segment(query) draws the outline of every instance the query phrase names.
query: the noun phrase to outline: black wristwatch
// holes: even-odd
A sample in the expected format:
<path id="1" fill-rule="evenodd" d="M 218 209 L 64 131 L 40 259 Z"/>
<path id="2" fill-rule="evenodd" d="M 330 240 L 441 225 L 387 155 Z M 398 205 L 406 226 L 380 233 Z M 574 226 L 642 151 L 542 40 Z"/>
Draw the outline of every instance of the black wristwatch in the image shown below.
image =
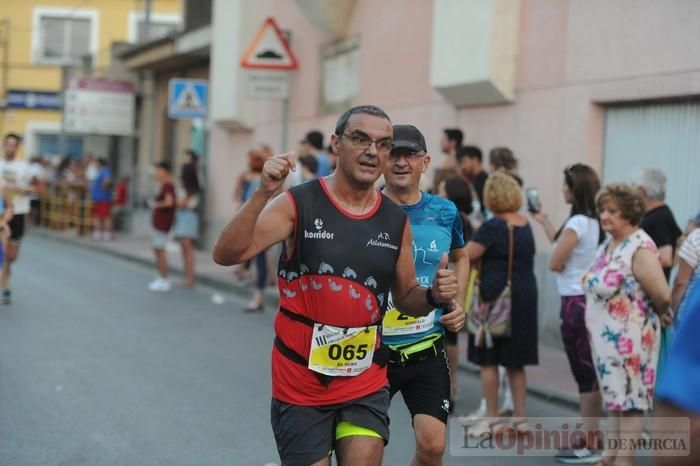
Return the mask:
<path id="1" fill-rule="evenodd" d="M 432 286 L 431 286 L 427 288 L 426 289 L 426 299 L 429 304 L 434 308 L 438 308 L 441 307 L 441 304 L 437 302 L 432 294 Z"/>

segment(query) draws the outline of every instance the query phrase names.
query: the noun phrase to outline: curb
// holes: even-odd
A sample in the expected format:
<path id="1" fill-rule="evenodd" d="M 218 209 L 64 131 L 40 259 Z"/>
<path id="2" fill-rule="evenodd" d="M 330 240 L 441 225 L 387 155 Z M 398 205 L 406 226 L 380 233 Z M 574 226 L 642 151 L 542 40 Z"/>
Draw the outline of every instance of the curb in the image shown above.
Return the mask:
<path id="1" fill-rule="evenodd" d="M 562 407 L 578 411 L 579 409 L 579 402 L 578 397 L 543 386 L 535 384 L 528 384 L 527 393 L 540 400 L 558 405 Z M 460 363 L 459 368 L 460 371 L 466 373 L 479 377 L 479 367 L 470 363 Z"/>
<path id="2" fill-rule="evenodd" d="M 102 247 L 98 243 L 94 243 L 78 238 L 63 237 L 41 229 L 33 228 L 29 234 L 88 249 L 144 266 L 154 267 L 154 261 L 123 252 Z M 579 402 L 577 397 L 538 385 L 528 385 L 527 393 L 541 400 L 559 405 L 563 407 L 575 410 L 579 410 Z M 232 293 L 238 296 L 245 297 L 249 296 L 249 288 L 237 283 L 205 275 L 197 275 L 197 283 L 222 291 Z M 264 293 L 265 304 L 275 308 L 278 304 L 277 293 L 271 290 Z M 460 363 L 459 371 L 479 377 L 479 370 L 478 366 Z M 170 270 L 178 275 L 182 275 L 182 269 L 178 266 L 171 266 Z"/>

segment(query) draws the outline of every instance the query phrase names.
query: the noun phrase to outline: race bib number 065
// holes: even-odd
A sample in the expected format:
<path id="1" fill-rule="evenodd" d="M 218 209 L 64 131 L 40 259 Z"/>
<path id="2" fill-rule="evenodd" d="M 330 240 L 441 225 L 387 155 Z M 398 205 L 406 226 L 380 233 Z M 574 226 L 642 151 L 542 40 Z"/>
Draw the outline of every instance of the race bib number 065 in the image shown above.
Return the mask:
<path id="1" fill-rule="evenodd" d="M 313 333 L 308 367 L 313 371 L 330 376 L 354 376 L 363 372 L 371 366 L 377 335 L 377 326 L 352 328 L 344 328 L 325 325 L 315 325 Z"/>

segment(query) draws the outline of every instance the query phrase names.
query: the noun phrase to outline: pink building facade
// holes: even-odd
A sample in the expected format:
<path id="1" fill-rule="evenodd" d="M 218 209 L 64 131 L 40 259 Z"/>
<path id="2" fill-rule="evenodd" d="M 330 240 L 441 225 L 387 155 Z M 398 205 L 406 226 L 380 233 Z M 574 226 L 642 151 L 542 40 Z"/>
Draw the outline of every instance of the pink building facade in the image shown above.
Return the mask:
<path id="1" fill-rule="evenodd" d="M 422 0 L 212 0 L 212 25 L 205 31 L 210 36 L 207 186 L 204 245 L 210 245 L 238 206 L 231 200 L 234 183 L 247 164 L 247 152 L 256 142 L 268 143 L 276 153 L 293 149 L 308 130 L 319 129 L 328 140 L 339 115 L 352 105 L 371 104 L 384 108 L 395 123 L 413 123 L 425 134 L 434 167 L 444 162 L 439 143 L 444 127 L 461 127 L 466 143 L 480 146 L 486 155 L 493 146 L 509 146 L 518 158 L 525 185 L 539 187 L 545 208 L 555 223 L 563 222 L 569 212 L 561 197 L 562 171 L 567 165 L 581 161 L 595 167 L 606 181 L 628 181 L 635 169 L 651 166 L 665 170 L 669 180 L 667 199 L 681 225 L 700 208 L 700 189 L 692 174 L 700 173 L 700 2 L 688 0 Z M 258 27 L 270 16 L 287 32 L 299 66 L 291 75 L 286 129 L 283 101 L 254 99 L 247 92 L 250 73 L 239 64 Z M 543 330 L 558 342 L 558 305 L 552 277 L 545 267 L 550 248 L 538 226 L 534 226 L 538 244 L 538 270 Z"/>
<path id="2" fill-rule="evenodd" d="M 544 202 L 556 221 L 564 221 L 568 210 L 561 199 L 561 172 L 566 165 L 583 161 L 604 172 L 606 112 L 608 108 L 662 103 L 669 100 L 692 101 L 700 92 L 700 3 L 685 0 L 659 1 L 493 0 L 362 0 L 343 2 L 273 0 L 257 2 L 255 8 L 240 4 L 249 31 L 272 15 L 282 28 L 291 32 L 291 45 L 300 65 L 291 75 L 290 115 L 287 147 L 281 147 L 282 104 L 278 101 L 250 100 L 238 102 L 242 123 L 233 118 L 218 119 L 215 108 L 210 121 L 210 203 L 208 212 L 212 226 L 223 223 L 233 212 L 230 193 L 232 180 L 245 165 L 247 149 L 256 142 L 268 142 L 277 152 L 295 148 L 307 130 L 319 129 L 329 137 L 341 110 L 356 104 L 373 104 L 385 109 L 395 123 L 412 123 L 424 131 L 435 166 L 442 161 L 439 145 L 442 128 L 456 126 L 463 129 L 466 143 L 479 145 L 485 152 L 496 145 L 510 146 L 520 161 L 520 173 L 528 186 L 539 186 Z M 353 41 L 356 53 L 346 68 L 357 76 L 354 93 L 342 106 L 324 104 L 324 86 L 331 85 L 324 74 L 328 61 L 324 54 L 331 44 Z M 214 1 L 211 80 L 213 99 L 217 99 L 217 90 L 232 83 L 228 76 L 217 76 L 218 48 L 226 48 L 225 57 L 238 69 L 235 51 L 245 49 L 245 34 L 227 27 L 228 36 L 244 37 L 237 43 L 216 32 L 227 19 L 216 17 L 224 1 Z M 471 103 L 460 105 L 460 98 L 446 97 L 434 82 L 435 52 L 439 48 L 467 67 L 451 76 L 461 83 Z M 481 105 L 478 84 L 500 81 L 498 75 L 512 74 L 512 85 L 497 102 L 485 96 Z M 436 32 L 445 27 L 457 31 L 450 37 L 463 39 L 447 42 Z M 474 46 L 497 49 L 487 53 L 468 53 Z M 499 44 L 498 34 L 512 35 L 508 45 Z M 493 71 L 497 62 L 509 61 L 504 71 Z M 244 81 L 246 72 L 239 69 L 234 72 Z M 336 17 L 333 9 L 343 10 L 341 19 Z M 539 245 L 547 249 L 540 234 Z"/>

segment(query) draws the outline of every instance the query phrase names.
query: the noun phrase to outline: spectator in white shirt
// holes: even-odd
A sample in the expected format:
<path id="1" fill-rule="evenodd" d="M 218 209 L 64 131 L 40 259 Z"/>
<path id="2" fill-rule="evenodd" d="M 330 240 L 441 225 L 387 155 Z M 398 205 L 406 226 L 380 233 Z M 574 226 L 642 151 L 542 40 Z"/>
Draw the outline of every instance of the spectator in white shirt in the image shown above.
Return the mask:
<path id="1" fill-rule="evenodd" d="M 683 242 L 678 253 L 678 271 L 673 285 L 672 298 L 672 305 L 674 310 L 678 311 L 690 284 L 697 279 L 698 264 L 700 263 L 700 212 L 689 224 L 689 234 Z"/>
<path id="2" fill-rule="evenodd" d="M 601 400 L 597 377 L 594 366 L 585 321 L 586 301 L 582 284 L 582 279 L 594 258 L 599 244 L 604 240 L 604 234 L 599 223 L 595 202 L 595 197 L 600 188 L 599 177 L 591 167 L 583 164 L 574 164 L 564 169 L 563 197 L 566 203 L 571 205 L 570 216 L 557 231 L 546 214 L 542 212 L 532 212 L 533 219 L 542 224 L 549 239 L 555 244 L 549 266 L 556 276 L 558 289 L 561 299 L 561 334 L 572 372 L 578 384 L 581 415 L 583 419 L 585 432 L 597 432 L 599 428 L 598 418 L 600 414 Z M 564 462 L 568 459 L 579 458 L 587 455 L 591 461 L 600 458 L 599 444 L 589 444 L 585 442 L 581 444 L 572 446 L 573 450 L 561 450 L 556 457 Z"/>

